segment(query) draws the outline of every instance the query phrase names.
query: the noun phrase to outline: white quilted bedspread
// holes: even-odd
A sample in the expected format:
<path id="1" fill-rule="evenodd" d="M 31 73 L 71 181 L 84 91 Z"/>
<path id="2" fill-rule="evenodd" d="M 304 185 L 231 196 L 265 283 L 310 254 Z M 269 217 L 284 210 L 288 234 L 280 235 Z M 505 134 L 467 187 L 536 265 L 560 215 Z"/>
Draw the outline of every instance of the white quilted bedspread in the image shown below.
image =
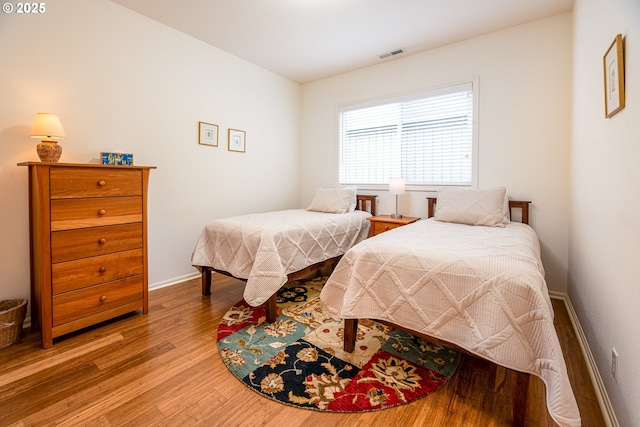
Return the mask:
<path id="1" fill-rule="evenodd" d="M 553 323 L 554 316 L 545 281 L 538 238 L 532 228 L 525 224 L 511 223 L 501 228 L 446 223 L 428 219 L 388 231 L 356 245 L 343 257 L 322 290 L 321 299 L 334 318 L 370 318 L 384 320 L 455 344 L 478 356 L 505 367 L 539 376 L 546 384 L 548 412 L 560 426 L 581 426 L 580 415 L 568 377 L 565 363 Z"/>
<path id="2" fill-rule="evenodd" d="M 210 221 L 202 231 L 192 255 L 191 263 L 195 266 L 206 266 L 229 273 L 238 278 L 247 279 L 243 297 L 251 306 L 258 306 L 270 298 L 287 280 L 287 275 L 319 262 L 342 255 L 350 248 L 367 237 L 369 232 L 369 213 L 363 211 L 341 214 L 315 212 L 302 209 L 296 209 L 245 215 Z"/>

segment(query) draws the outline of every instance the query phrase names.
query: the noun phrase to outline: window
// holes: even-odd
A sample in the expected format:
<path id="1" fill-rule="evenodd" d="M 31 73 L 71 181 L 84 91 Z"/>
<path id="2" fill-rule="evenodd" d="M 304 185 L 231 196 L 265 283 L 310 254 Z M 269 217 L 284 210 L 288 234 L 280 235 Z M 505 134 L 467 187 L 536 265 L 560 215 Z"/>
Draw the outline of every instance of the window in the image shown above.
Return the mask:
<path id="1" fill-rule="evenodd" d="M 339 146 L 339 183 L 364 185 L 387 184 L 390 177 L 399 176 L 404 177 L 408 185 L 427 186 L 461 185 L 468 186 L 474 185 L 475 167 L 475 158 L 474 82 L 466 83 L 372 104 L 341 108 L 339 112 L 340 127 Z"/>

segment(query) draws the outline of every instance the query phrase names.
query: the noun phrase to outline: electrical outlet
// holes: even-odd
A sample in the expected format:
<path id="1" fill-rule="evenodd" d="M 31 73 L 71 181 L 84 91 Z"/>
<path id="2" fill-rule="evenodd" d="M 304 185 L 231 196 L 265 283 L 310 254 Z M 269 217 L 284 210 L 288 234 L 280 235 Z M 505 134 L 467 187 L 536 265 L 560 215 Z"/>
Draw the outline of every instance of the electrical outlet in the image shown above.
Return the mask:
<path id="1" fill-rule="evenodd" d="M 613 376 L 617 381 L 617 375 L 619 363 L 619 356 L 615 348 L 612 348 L 611 367 L 611 371 Z"/>

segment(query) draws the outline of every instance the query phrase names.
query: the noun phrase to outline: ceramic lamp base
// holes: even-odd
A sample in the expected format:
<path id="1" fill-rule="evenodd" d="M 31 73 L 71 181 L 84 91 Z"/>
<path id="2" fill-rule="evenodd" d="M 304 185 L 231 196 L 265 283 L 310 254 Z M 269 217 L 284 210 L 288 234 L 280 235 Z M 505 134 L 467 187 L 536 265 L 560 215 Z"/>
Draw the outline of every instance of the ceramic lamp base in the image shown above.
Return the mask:
<path id="1" fill-rule="evenodd" d="M 53 163 L 58 161 L 61 155 L 62 151 L 62 147 L 54 141 L 41 141 L 37 146 L 37 152 L 41 162 Z"/>

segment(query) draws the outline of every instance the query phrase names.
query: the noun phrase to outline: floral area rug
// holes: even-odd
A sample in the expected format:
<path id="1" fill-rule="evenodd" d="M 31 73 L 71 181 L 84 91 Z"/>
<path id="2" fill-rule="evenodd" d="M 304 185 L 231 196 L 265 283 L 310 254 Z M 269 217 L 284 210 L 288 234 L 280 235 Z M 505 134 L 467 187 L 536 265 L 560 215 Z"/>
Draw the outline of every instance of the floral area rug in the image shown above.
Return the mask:
<path id="1" fill-rule="evenodd" d="M 455 373 L 462 357 L 458 352 L 369 320 L 359 320 L 356 348 L 352 354 L 343 351 L 343 322 L 332 320 L 323 308 L 319 295 L 327 276 L 314 279 L 289 282 L 278 293 L 278 318 L 273 324 L 266 323 L 265 307 L 251 307 L 243 300 L 229 309 L 218 327 L 218 349 L 224 363 L 236 377 L 254 391 L 282 403 L 308 409 L 325 411 L 352 412 L 378 410 L 408 403 L 431 393 Z"/>

